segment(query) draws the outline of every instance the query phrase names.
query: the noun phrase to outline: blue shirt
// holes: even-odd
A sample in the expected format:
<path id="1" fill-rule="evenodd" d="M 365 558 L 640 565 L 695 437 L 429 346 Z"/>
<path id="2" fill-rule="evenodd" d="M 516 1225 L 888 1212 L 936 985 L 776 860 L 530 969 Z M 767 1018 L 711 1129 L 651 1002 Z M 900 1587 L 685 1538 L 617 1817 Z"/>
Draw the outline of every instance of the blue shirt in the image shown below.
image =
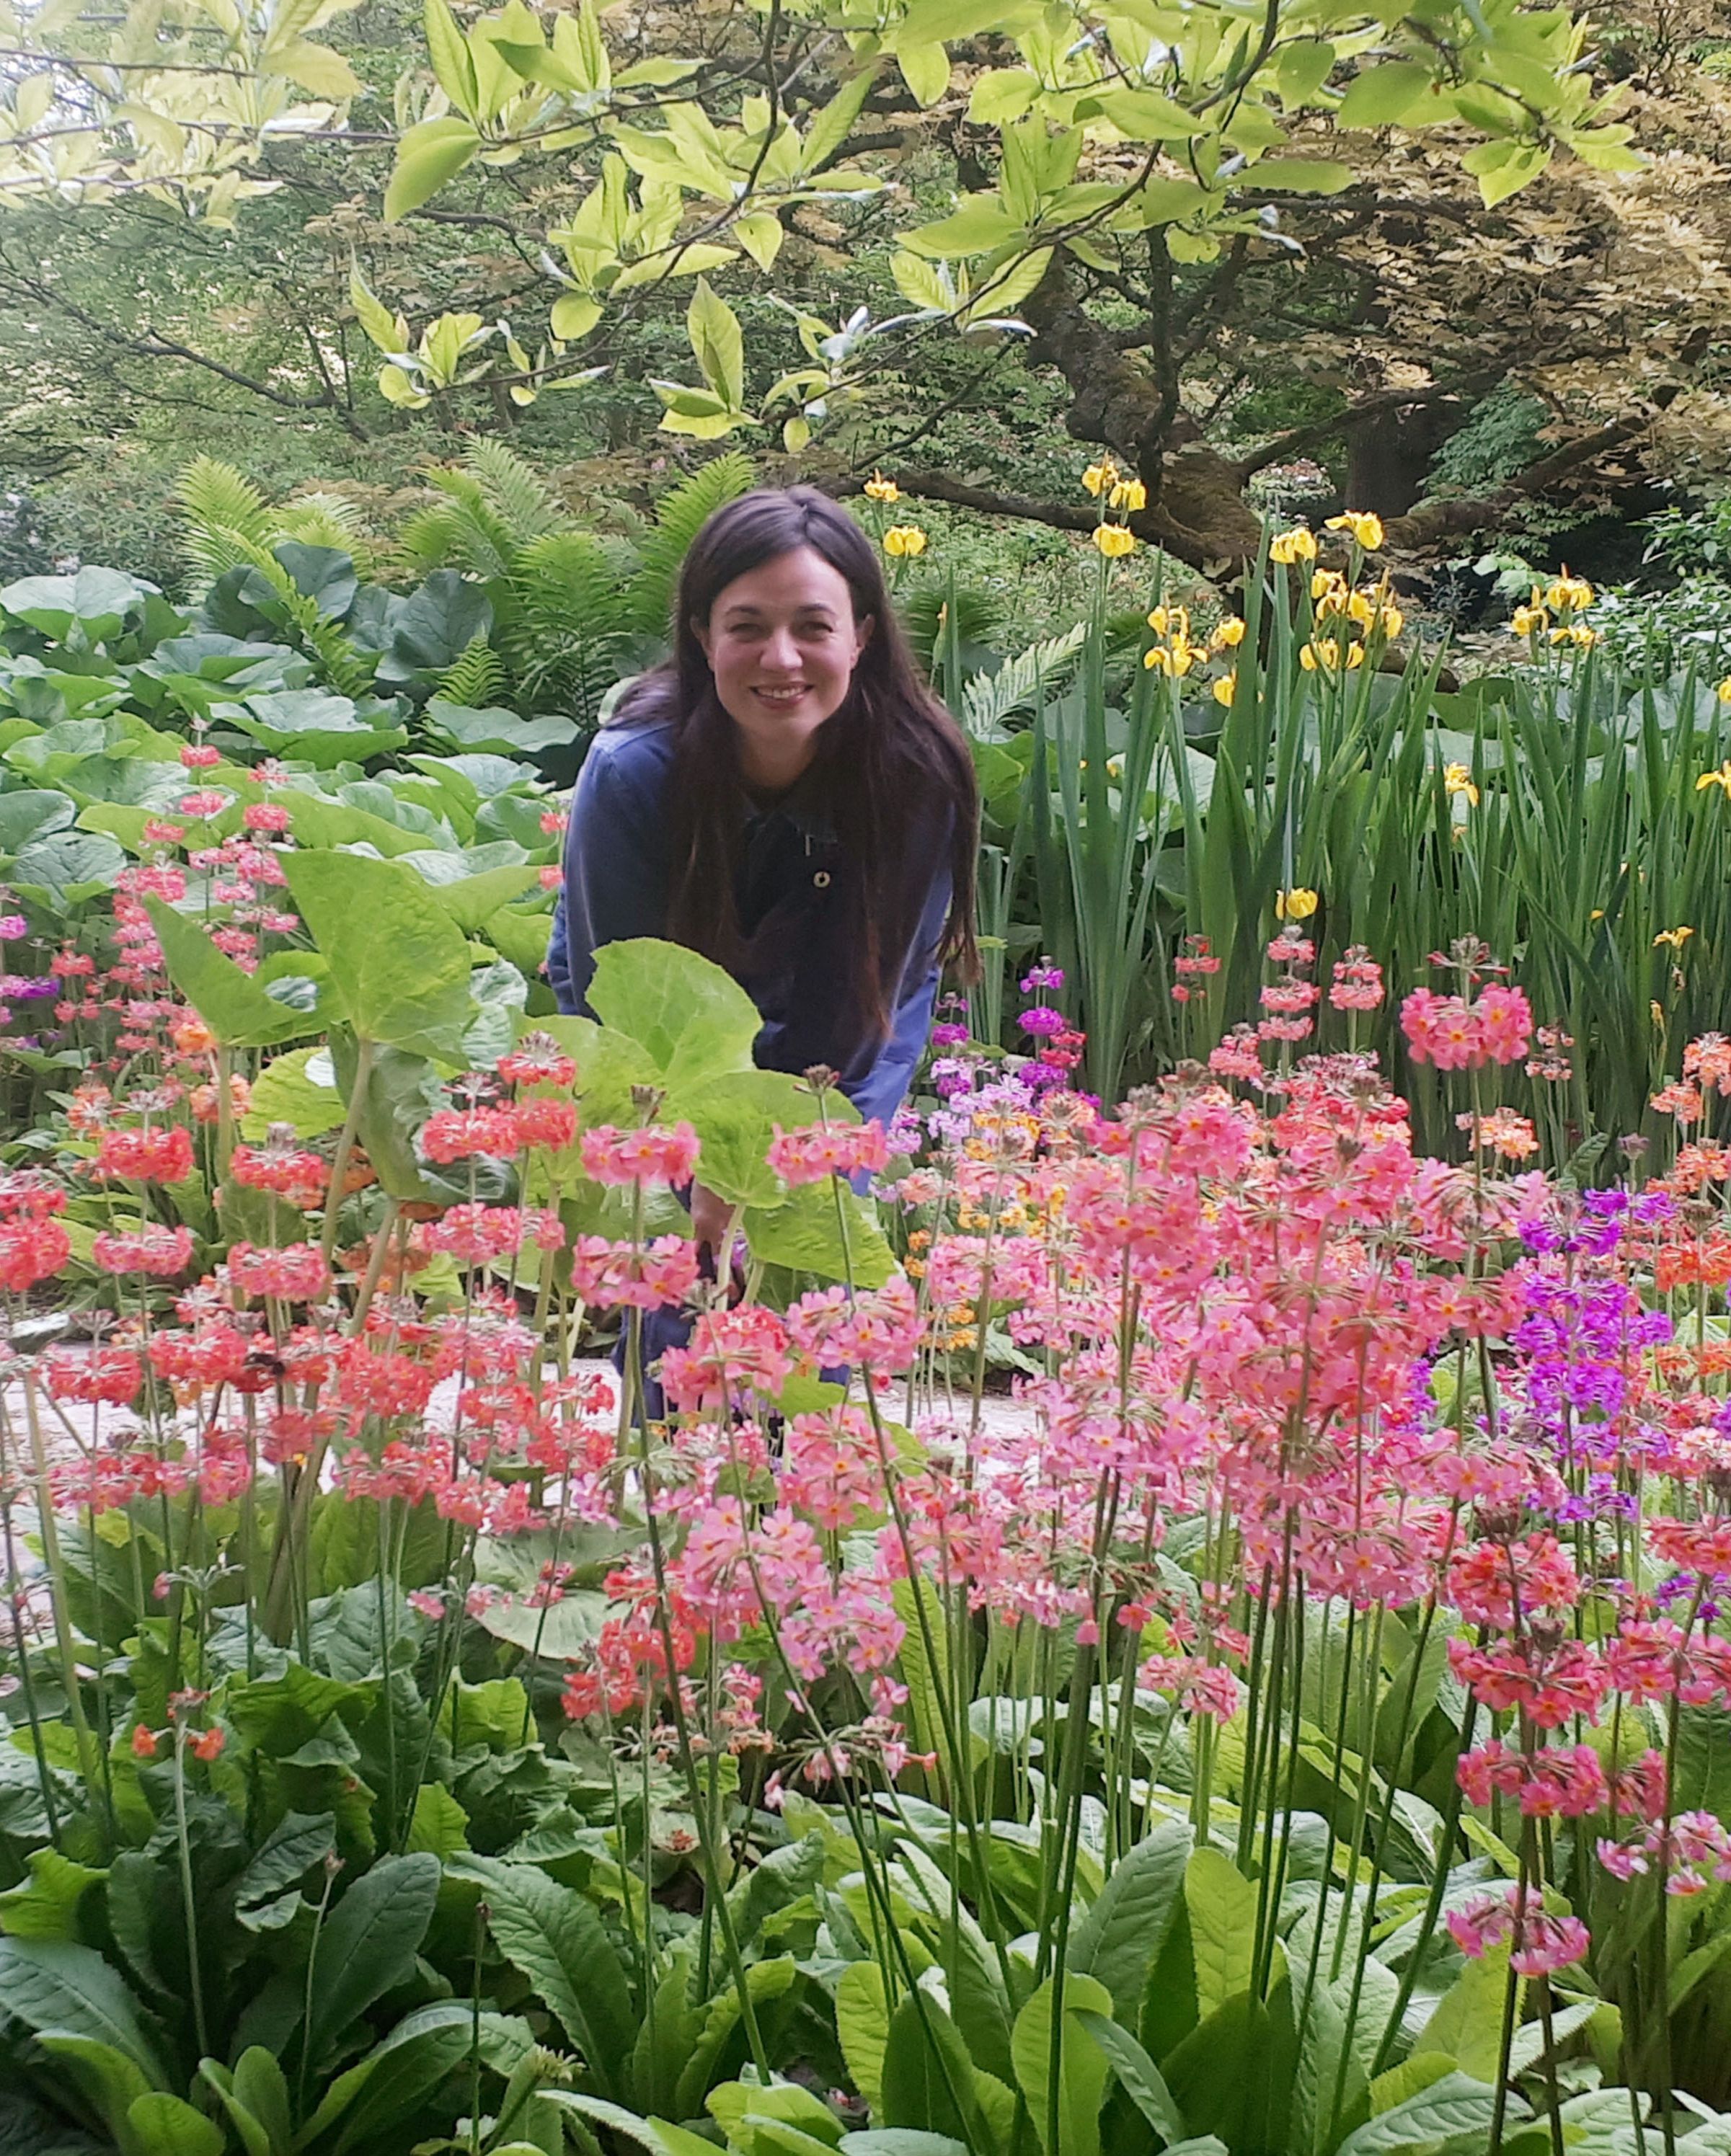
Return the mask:
<path id="1" fill-rule="evenodd" d="M 847 938 L 846 860 L 823 818 L 802 802 L 798 786 L 773 805 L 759 808 L 741 791 L 742 845 L 734 901 L 747 955 L 733 972 L 764 1019 L 753 1050 L 758 1067 L 797 1074 L 819 1063 L 838 1070 L 844 1091 L 866 1120 L 889 1121 L 903 1101 L 929 1034 L 952 892 L 948 830 L 920 831 L 905 854 L 924 886 L 915 931 L 905 950 L 883 952 L 890 1031 L 881 1037 L 857 1003 Z M 588 752 L 574 792 L 565 843 L 564 880 L 547 958 L 547 973 L 562 1013 L 583 1014 L 597 950 L 615 940 L 665 937 L 672 872 L 665 804 L 675 745 L 671 721 L 603 728 Z"/>

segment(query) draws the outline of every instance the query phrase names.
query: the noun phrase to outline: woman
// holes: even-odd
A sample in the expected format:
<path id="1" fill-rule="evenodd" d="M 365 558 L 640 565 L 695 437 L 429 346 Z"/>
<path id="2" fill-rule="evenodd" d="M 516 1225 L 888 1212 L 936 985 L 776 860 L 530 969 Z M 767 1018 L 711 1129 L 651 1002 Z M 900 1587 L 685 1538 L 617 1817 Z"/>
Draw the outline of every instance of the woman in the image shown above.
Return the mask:
<path id="1" fill-rule="evenodd" d="M 902 1101 L 927 1037 L 940 971 L 948 958 L 966 973 L 978 963 L 973 928 L 979 798 L 971 757 L 958 729 L 922 682 L 892 611 L 876 551 L 860 528 L 824 495 L 804 486 L 749 493 L 715 512 L 698 534 L 682 567 L 675 603 L 674 657 L 629 688 L 588 752 L 574 793 L 547 971 L 562 1011 L 582 1012 L 598 948 L 624 937 L 665 937 L 722 964 L 751 996 L 764 1022 L 754 1050 L 759 1066 L 792 1072 L 827 1064 L 864 1118 L 889 1121 Z M 714 1248 L 727 1209 L 698 1184 L 691 1196 L 696 1238 Z"/>

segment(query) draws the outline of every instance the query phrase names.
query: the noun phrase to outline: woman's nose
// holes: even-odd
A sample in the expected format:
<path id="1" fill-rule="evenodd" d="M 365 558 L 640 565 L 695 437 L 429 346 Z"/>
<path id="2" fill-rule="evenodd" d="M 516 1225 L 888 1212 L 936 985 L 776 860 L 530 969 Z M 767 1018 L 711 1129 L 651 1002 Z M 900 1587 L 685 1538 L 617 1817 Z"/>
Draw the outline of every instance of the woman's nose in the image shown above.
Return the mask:
<path id="1" fill-rule="evenodd" d="M 800 662 L 798 644 L 790 629 L 783 628 L 772 630 L 766 640 L 764 649 L 764 665 L 773 672 L 791 672 L 796 670 Z"/>

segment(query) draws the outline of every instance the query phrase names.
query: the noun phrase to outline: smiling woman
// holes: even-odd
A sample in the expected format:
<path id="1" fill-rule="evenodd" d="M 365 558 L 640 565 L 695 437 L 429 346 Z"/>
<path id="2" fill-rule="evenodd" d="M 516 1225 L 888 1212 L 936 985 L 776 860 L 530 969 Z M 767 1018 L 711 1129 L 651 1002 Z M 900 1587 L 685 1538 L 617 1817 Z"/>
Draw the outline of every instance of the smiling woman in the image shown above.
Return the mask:
<path id="1" fill-rule="evenodd" d="M 628 937 L 668 937 L 716 959 L 745 988 L 764 1020 L 755 1052 L 762 1067 L 794 1072 L 827 1064 L 863 1116 L 888 1122 L 901 1102 L 926 1040 L 942 963 L 972 971 L 978 800 L 971 758 L 954 723 L 918 677 L 866 535 L 824 495 L 804 487 L 747 494 L 711 517 L 686 556 L 675 603 L 675 657 L 629 689 L 589 752 L 575 792 L 567 844 L 565 885 L 547 966 L 562 1009 L 582 1010 L 598 948 Z M 711 1224 L 701 1192 L 694 1206 L 700 1240 Z"/>

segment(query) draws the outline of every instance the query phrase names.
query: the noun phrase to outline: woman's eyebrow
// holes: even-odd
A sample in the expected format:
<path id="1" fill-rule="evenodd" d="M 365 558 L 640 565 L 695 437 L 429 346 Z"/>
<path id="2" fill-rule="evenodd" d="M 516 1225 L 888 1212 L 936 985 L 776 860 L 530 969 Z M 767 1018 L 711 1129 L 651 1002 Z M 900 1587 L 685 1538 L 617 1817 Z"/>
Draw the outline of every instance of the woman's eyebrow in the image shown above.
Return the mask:
<path id="1" fill-rule="evenodd" d="M 732 604 L 725 609 L 723 619 L 731 621 L 760 618 L 765 610 L 755 603 L 738 602 Z M 794 610 L 797 616 L 821 618 L 826 620 L 835 619 L 835 609 L 825 602 L 801 603 Z"/>

